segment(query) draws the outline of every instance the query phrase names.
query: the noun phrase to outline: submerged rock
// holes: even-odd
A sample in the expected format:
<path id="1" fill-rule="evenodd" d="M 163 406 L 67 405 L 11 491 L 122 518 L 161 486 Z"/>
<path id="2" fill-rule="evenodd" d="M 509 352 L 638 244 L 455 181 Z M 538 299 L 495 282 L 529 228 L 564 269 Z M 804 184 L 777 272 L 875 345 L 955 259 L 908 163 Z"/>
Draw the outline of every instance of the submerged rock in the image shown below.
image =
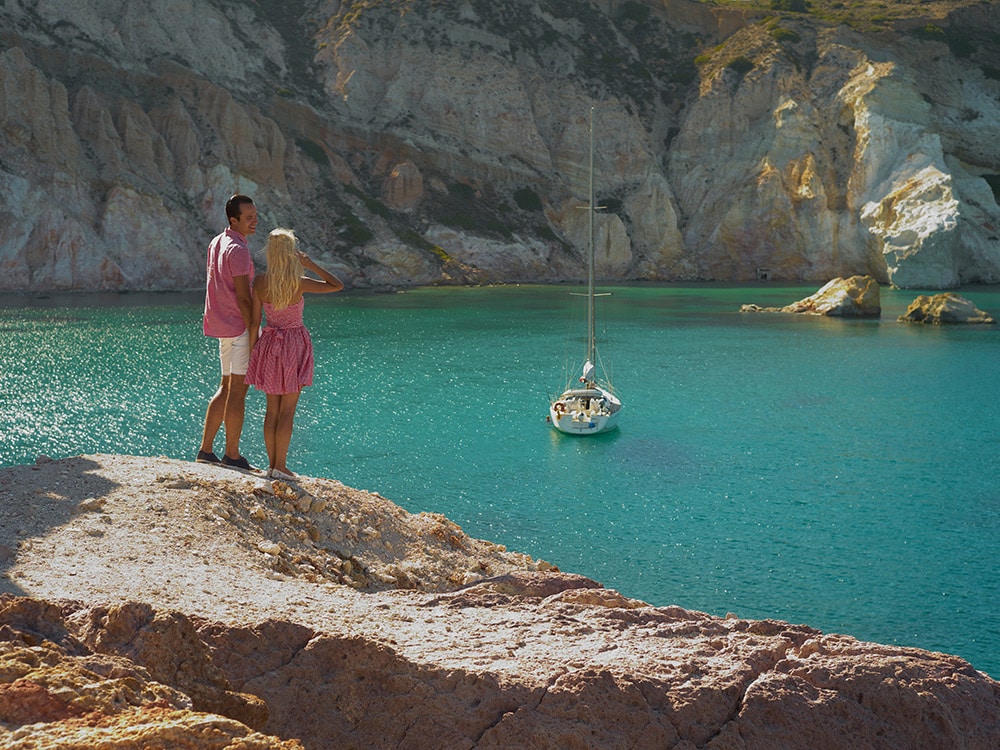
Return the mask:
<path id="1" fill-rule="evenodd" d="M 994 324 L 996 320 L 989 314 L 979 309 L 968 299 L 956 293 L 950 292 L 934 295 L 919 295 L 908 307 L 906 313 L 897 319 L 901 322 L 907 322 L 931 324 Z"/>
<path id="2" fill-rule="evenodd" d="M 880 300 L 880 289 L 877 281 L 872 276 L 853 276 L 847 279 L 841 278 L 833 279 L 814 294 L 784 307 L 762 307 L 752 304 L 743 305 L 740 312 L 765 312 L 802 313 L 815 315 L 849 317 L 879 317 L 881 313 Z"/>

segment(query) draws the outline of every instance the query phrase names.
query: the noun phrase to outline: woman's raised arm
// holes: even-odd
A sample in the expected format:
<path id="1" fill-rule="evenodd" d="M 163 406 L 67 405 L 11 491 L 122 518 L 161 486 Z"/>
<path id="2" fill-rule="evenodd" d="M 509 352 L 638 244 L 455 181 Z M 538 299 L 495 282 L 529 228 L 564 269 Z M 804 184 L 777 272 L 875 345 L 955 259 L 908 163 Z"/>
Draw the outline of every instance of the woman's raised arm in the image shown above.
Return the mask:
<path id="1" fill-rule="evenodd" d="M 299 251 L 299 258 L 305 268 L 314 272 L 321 277 L 321 280 L 303 276 L 300 281 L 300 289 L 302 293 L 325 293 L 336 292 L 345 288 L 342 281 L 311 259 L 306 253 Z"/>

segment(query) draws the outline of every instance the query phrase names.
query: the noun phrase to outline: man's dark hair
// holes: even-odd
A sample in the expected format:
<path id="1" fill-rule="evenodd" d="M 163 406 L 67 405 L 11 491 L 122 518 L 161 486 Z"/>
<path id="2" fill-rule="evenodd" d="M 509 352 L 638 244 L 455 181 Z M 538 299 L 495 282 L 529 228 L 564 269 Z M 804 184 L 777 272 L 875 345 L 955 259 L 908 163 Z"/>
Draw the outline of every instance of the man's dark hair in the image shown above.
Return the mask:
<path id="1" fill-rule="evenodd" d="M 241 215 L 243 205 L 248 204 L 253 205 L 253 200 L 248 196 L 240 194 L 235 194 L 226 202 L 226 215 L 229 220 L 239 220 Z"/>

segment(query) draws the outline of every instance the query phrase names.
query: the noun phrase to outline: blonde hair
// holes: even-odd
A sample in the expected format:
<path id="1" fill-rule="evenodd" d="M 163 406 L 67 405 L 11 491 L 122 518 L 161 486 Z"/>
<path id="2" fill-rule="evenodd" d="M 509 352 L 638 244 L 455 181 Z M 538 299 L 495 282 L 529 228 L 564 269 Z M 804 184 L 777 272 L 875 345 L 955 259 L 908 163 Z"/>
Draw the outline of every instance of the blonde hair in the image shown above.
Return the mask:
<path id="1" fill-rule="evenodd" d="M 277 309 L 282 309 L 297 301 L 300 294 L 300 280 L 304 272 L 304 268 L 298 256 L 297 240 L 292 230 L 279 228 L 270 232 L 266 245 L 267 273 L 267 294 L 270 304 Z"/>

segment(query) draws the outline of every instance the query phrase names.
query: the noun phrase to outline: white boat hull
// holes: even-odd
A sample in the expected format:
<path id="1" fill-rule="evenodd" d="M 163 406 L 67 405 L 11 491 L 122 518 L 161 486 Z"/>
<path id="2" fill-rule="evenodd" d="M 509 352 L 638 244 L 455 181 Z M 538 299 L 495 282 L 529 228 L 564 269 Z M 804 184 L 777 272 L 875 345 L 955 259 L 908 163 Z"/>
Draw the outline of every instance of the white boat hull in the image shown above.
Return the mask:
<path id="1" fill-rule="evenodd" d="M 608 390 L 598 387 L 567 390 L 557 399 L 550 404 L 549 420 L 557 430 L 566 434 L 589 435 L 610 431 L 616 427 L 622 406 L 618 398 Z"/>

